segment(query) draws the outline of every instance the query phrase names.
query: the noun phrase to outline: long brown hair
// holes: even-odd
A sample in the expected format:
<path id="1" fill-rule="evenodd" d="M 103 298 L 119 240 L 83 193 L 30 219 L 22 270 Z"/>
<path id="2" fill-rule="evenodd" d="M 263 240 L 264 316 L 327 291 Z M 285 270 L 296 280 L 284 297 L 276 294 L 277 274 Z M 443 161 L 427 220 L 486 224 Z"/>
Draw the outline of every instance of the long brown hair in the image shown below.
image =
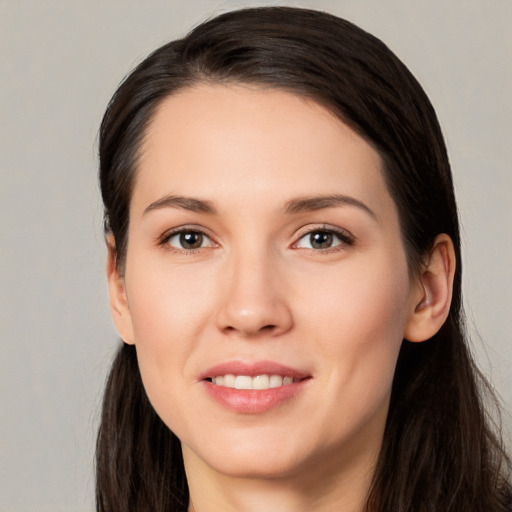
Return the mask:
<path id="1" fill-rule="evenodd" d="M 286 90 L 318 101 L 364 137 L 381 154 L 387 186 L 398 207 L 410 269 L 413 273 L 439 233 L 447 233 L 453 240 L 458 263 L 449 317 L 439 332 L 427 342 L 413 344 L 404 340 L 398 360 L 384 439 L 366 506 L 367 512 L 493 512 L 504 511 L 509 494 L 510 462 L 483 404 L 486 395 L 493 396 L 473 362 L 465 340 L 461 294 L 460 236 L 451 173 L 447 153 L 435 112 L 423 90 L 401 61 L 378 39 L 345 20 L 318 11 L 281 7 L 266 7 L 231 12 L 205 22 L 189 34 L 156 50 L 123 81 L 107 108 L 100 130 L 100 181 L 105 210 L 105 227 L 116 239 L 118 269 L 123 272 L 126 250 L 129 207 L 139 151 L 148 124 L 161 100 L 181 89 L 196 83 L 245 83 Z M 105 512 L 152 511 L 187 511 L 188 491 L 179 441 L 158 417 L 147 399 L 138 369 L 135 347 L 123 345 L 117 354 L 107 384 L 97 445 L 97 511 Z"/>

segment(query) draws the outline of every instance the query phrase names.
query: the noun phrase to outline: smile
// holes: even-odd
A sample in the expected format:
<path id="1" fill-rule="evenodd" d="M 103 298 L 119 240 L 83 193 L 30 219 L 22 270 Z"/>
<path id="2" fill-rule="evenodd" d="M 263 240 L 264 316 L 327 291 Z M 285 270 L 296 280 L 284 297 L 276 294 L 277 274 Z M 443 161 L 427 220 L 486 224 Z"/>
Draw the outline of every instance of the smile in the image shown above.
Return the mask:
<path id="1" fill-rule="evenodd" d="M 217 386 L 225 387 L 243 390 L 265 390 L 275 388 L 292 384 L 301 379 L 295 379 L 291 376 L 284 376 L 273 374 L 264 374 L 255 376 L 226 374 L 214 377 L 208 380 Z"/>
<path id="2" fill-rule="evenodd" d="M 258 414 L 268 412 L 303 394 L 311 385 L 313 378 L 310 371 L 297 369 L 272 361 L 257 361 L 247 362 L 236 360 L 231 360 L 211 367 L 199 375 L 198 379 L 201 383 L 206 394 L 222 407 L 237 413 L 246 414 Z"/>

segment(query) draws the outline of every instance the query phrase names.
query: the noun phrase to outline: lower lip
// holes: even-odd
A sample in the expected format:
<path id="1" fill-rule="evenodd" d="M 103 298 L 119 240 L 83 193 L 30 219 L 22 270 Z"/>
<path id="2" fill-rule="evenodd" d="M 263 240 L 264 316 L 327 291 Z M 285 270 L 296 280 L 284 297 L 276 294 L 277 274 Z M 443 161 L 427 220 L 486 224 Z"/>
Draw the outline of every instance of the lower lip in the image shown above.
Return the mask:
<path id="1" fill-rule="evenodd" d="M 208 394 L 216 401 L 223 406 L 237 412 L 247 414 L 260 414 L 271 410 L 287 402 L 296 397 L 299 393 L 303 391 L 310 379 L 304 379 L 299 382 L 265 390 L 244 390 L 221 386 L 216 385 L 208 381 L 202 381 Z"/>

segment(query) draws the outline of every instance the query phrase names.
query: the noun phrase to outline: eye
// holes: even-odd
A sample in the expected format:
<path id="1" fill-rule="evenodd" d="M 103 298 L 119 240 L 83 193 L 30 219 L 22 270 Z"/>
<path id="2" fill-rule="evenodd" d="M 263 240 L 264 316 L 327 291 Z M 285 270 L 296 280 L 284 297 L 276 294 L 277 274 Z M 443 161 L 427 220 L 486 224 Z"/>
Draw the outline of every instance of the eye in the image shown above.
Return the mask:
<path id="1" fill-rule="evenodd" d="M 301 237 L 294 245 L 295 248 L 300 248 L 318 250 L 325 250 L 338 248 L 339 246 L 346 245 L 352 245 L 354 240 L 352 236 L 347 233 L 337 231 L 330 229 L 318 229 L 313 231 L 310 231 Z"/>
<path id="2" fill-rule="evenodd" d="M 196 250 L 201 248 L 215 246 L 214 242 L 205 234 L 200 231 L 194 230 L 183 230 L 178 232 L 174 232 L 163 240 L 163 244 L 169 245 L 173 248 L 184 251 Z"/>

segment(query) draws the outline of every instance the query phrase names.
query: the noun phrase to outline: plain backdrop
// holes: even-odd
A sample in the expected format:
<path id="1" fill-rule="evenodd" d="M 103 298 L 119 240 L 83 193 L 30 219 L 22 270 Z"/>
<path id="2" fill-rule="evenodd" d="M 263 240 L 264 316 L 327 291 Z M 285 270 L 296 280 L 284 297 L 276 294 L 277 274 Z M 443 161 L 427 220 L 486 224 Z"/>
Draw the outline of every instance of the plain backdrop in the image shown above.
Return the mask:
<path id="1" fill-rule="evenodd" d="M 150 51 L 169 40 L 185 34 L 194 25 L 208 17 L 233 8 L 273 3 L 241 1 L 114 0 L 92 1 L 0 0 L 0 402 L 0 511 L 92 511 L 94 507 L 93 457 L 101 394 L 109 364 L 118 342 L 109 314 L 104 271 L 105 254 L 101 229 L 101 205 L 97 188 L 97 131 L 105 106 L 123 76 Z M 466 309 L 476 358 L 505 401 L 505 426 L 511 433 L 512 387 L 512 298 L 512 200 L 511 88 L 512 80 L 512 0 L 323 0 L 278 3 L 323 9 L 353 21 L 384 40 L 402 58 L 424 86 L 438 112 L 450 154 L 462 218 Z"/>

